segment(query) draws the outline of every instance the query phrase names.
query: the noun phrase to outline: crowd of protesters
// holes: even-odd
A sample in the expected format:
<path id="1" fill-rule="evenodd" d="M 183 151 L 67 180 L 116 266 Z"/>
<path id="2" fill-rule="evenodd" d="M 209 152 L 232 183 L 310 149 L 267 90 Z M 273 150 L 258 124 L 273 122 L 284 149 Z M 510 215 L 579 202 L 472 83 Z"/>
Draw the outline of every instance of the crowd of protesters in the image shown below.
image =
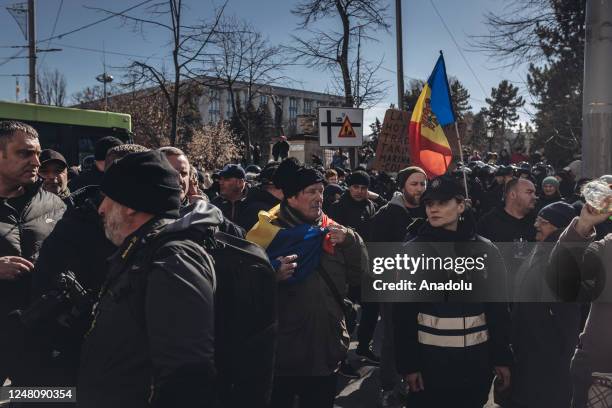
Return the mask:
<path id="1" fill-rule="evenodd" d="M 580 177 L 578 161 L 555 170 L 541 154 L 464 152 L 467 160 L 443 176 L 430 178 L 424 169 L 412 165 L 391 176 L 362 166 L 350 170 L 348 156 L 339 149 L 327 169 L 319 159 L 310 167 L 290 157 L 286 138 L 274 145 L 272 162 L 247 166 L 229 163 L 221 169 L 196 170 L 184 152 L 172 146 L 153 150 L 107 137 L 97 140 L 92 168 L 75 175 L 60 152 L 41 149 L 37 132 L 25 123 L 0 121 L 0 323 L 0 382 L 20 386 L 76 386 L 78 407 L 234 407 L 219 390 L 242 396 L 253 406 L 287 408 L 332 408 L 340 375 L 356 379 L 360 375 L 347 355 L 351 334 L 357 337 L 356 359 L 379 367 L 380 388 L 380 407 L 484 407 L 493 385 L 496 402 L 505 408 L 582 408 L 587 406 L 592 372 L 612 373 L 612 305 L 594 301 L 607 288 L 612 260 L 612 214 L 587 205 L 581 189 L 590 179 Z M 500 276 L 500 292 L 507 291 L 509 303 L 461 303 L 449 301 L 448 293 L 435 302 L 380 303 L 362 300 L 362 277 L 369 273 L 367 242 L 404 242 L 408 245 L 431 242 L 478 242 L 495 265 L 490 272 Z M 267 375 L 246 360 L 227 371 L 219 366 L 219 324 L 247 328 L 258 322 L 223 322 L 227 298 L 251 291 L 252 296 L 234 302 L 240 309 L 230 319 L 254 316 L 269 303 L 275 307 L 274 324 L 259 337 L 267 341 L 260 350 L 273 350 Z M 230 279 L 228 264 L 247 271 L 271 270 L 274 302 L 253 295 L 258 288 Z M 255 382 L 270 376 L 268 390 L 239 385 L 232 370 Z M 68 311 L 57 326 L 50 323 L 68 302 Z M 376 326 L 381 324 L 382 344 L 372 347 Z M 353 325 L 355 305 L 360 305 L 359 324 Z M 612 187 L 612 175 L 603 175 L 600 180 Z M 612 208 L 612 194 L 605 207 Z"/>

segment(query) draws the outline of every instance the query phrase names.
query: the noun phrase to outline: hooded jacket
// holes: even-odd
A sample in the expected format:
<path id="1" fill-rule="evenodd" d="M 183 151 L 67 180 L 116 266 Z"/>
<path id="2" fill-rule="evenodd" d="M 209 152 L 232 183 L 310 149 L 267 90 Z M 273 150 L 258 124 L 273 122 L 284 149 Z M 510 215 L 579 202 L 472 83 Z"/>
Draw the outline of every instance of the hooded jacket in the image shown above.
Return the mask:
<path id="1" fill-rule="evenodd" d="M 79 407 L 199 407 L 211 405 L 214 376 L 214 303 L 215 275 L 211 258 L 197 242 L 223 221 L 219 209 L 196 204 L 194 210 L 177 220 L 155 218 L 127 238 L 110 260 L 109 273 L 94 312 L 94 321 L 85 339 L 79 374 Z"/>
<path id="2" fill-rule="evenodd" d="M 408 232 L 408 227 L 417 219 L 426 219 L 424 207 L 410 208 L 406 207 L 404 198 L 402 192 L 396 192 L 390 201 L 385 205 L 380 208 L 371 221 L 371 235 L 370 239 L 374 242 L 404 242 Z"/>

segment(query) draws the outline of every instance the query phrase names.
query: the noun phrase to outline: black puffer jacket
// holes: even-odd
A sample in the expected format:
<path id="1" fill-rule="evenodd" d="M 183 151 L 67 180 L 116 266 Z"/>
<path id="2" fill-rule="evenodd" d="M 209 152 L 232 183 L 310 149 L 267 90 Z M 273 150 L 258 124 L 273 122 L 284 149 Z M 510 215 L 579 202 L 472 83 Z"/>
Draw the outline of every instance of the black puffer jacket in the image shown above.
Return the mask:
<path id="1" fill-rule="evenodd" d="M 338 201 L 332 204 L 328 215 L 336 222 L 344 226 L 352 228 L 367 242 L 371 240 L 371 221 L 376 212 L 374 203 L 368 199 L 359 202 L 354 200 L 347 190 Z"/>
<path id="2" fill-rule="evenodd" d="M 129 236 L 111 259 L 108 277 L 95 310 L 94 322 L 86 337 L 82 350 L 78 384 L 79 392 L 78 407 L 95 407 L 137 408 L 142 407 L 212 407 L 214 374 L 214 301 L 215 277 L 212 260 L 197 242 L 213 227 L 222 223 L 217 210 L 211 207 L 202 213 L 197 206 L 194 211 L 177 220 L 154 219 Z"/>
<path id="3" fill-rule="evenodd" d="M 36 184 L 26 189 L 27 203 L 23 210 L 20 214 L 8 204 L 5 198 L 0 204 L 0 256 L 19 256 L 35 262 L 43 242 L 54 228 L 57 222 L 62 216 L 65 210 L 65 205 L 59 197 L 42 189 L 41 184 Z M 27 275 L 13 281 L 0 281 L 0 322 L 7 313 L 15 309 L 24 307 L 28 303 L 31 276 Z"/>

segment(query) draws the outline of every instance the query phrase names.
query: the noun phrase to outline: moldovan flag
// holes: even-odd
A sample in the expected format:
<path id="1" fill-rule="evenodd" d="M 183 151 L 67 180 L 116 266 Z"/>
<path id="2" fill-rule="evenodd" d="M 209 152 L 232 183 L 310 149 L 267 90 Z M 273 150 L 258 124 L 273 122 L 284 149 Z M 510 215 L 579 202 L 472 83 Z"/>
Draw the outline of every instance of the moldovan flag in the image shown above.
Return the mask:
<path id="1" fill-rule="evenodd" d="M 455 122 L 455 116 L 453 110 L 443 56 L 441 54 L 432 73 L 424 87 L 414 108 L 409 127 L 409 136 L 410 156 L 412 165 L 416 165 L 424 169 L 429 178 L 445 174 L 452 160 L 452 150 L 442 127 Z"/>

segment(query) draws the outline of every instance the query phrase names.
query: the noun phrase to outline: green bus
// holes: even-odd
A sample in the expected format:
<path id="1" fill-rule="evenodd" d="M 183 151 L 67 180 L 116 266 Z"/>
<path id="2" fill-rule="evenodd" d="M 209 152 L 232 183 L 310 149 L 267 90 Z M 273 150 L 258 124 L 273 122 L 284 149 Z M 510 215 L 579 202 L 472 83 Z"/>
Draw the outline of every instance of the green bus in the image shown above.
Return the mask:
<path id="1" fill-rule="evenodd" d="M 131 116 L 126 114 L 33 104 L 6 102 L 0 101 L 0 120 L 16 120 L 32 125 L 38 132 L 42 149 L 51 149 L 61 152 L 71 166 L 81 164 L 84 158 L 93 154 L 95 141 L 105 136 L 114 136 L 125 142 L 131 142 L 132 138 L 131 129 Z"/>

